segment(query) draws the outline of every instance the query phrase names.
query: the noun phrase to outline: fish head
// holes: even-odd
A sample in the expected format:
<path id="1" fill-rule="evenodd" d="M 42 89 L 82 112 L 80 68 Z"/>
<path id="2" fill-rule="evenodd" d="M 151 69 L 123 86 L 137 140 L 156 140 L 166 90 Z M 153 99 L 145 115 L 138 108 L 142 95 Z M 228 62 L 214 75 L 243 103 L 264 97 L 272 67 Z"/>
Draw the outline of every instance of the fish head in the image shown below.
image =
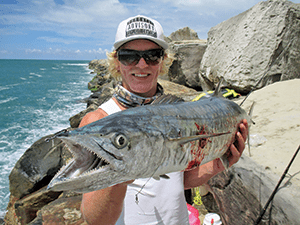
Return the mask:
<path id="1" fill-rule="evenodd" d="M 118 126 L 108 126 L 104 127 L 97 132 L 91 133 L 84 133 L 63 137 L 59 137 L 66 145 L 74 157 L 67 165 L 62 167 L 58 173 L 54 177 L 48 186 L 48 189 L 56 191 L 70 190 L 81 193 L 89 192 L 101 189 L 120 183 L 134 179 L 144 177 L 151 177 L 153 168 L 159 167 L 163 159 L 163 145 L 164 139 L 161 132 L 151 129 L 143 130 L 133 125 L 129 127 L 128 123 L 126 127 Z"/>

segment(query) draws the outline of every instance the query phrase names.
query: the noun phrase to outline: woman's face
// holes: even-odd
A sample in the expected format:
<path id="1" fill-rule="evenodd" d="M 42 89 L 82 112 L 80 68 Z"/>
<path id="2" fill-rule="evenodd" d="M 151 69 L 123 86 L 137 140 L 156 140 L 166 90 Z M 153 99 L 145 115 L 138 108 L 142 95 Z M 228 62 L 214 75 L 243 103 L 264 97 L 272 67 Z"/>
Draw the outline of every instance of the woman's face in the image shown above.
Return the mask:
<path id="1" fill-rule="evenodd" d="M 157 83 L 158 75 L 160 74 L 161 68 L 162 63 L 161 62 L 155 65 L 148 65 L 142 57 L 137 64 L 133 66 L 126 66 L 117 60 L 117 68 L 120 72 L 122 77 L 122 84 L 124 88 L 131 92 L 139 95 L 145 97 L 151 97 L 155 95 L 157 88 Z M 122 46 L 121 49 L 126 49 L 142 51 L 154 49 L 160 49 L 161 47 L 154 43 L 148 40 L 141 39 L 137 40 L 134 40 L 127 43 Z"/>

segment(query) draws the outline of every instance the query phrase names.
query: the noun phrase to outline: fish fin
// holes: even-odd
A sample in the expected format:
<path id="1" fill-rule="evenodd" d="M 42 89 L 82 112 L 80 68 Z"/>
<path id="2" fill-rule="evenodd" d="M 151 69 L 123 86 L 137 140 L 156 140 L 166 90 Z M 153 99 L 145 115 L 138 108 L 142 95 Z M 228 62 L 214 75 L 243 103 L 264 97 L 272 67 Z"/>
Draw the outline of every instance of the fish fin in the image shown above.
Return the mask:
<path id="1" fill-rule="evenodd" d="M 158 181 L 160 180 L 160 176 L 152 176 L 152 178 Z"/>
<path id="2" fill-rule="evenodd" d="M 253 102 L 251 106 L 248 114 L 250 118 L 250 121 L 253 122 L 251 123 L 255 125 L 255 123 L 252 119 L 253 110 L 254 108 L 255 102 Z M 250 148 L 250 126 L 249 126 L 248 130 L 249 129 L 247 141 L 248 147 L 248 152 L 250 157 L 251 157 Z"/>
<path id="3" fill-rule="evenodd" d="M 161 179 L 159 178 L 166 179 L 170 179 L 170 177 L 168 175 L 164 174 L 157 176 L 153 176 L 152 178 L 158 181 Z"/>
<path id="4" fill-rule="evenodd" d="M 247 140 L 248 150 L 249 155 L 251 158 L 250 147 L 250 132 L 248 132 L 248 136 Z"/>
<path id="5" fill-rule="evenodd" d="M 220 159 L 226 171 L 227 170 L 229 169 L 229 162 L 227 157 L 225 153 L 221 158 L 220 156 Z"/>
<path id="6" fill-rule="evenodd" d="M 201 93 L 191 101 L 197 101 L 201 99 L 203 97 L 209 98 L 212 97 L 221 97 L 221 96 L 223 97 L 221 90 L 221 85 L 223 82 L 224 79 L 225 78 L 221 77 L 219 83 L 218 82 L 217 86 L 214 91 L 206 91 Z"/>
<path id="7" fill-rule="evenodd" d="M 177 144 L 183 144 L 193 141 L 197 140 L 202 139 L 213 137 L 215 137 L 223 135 L 230 134 L 230 132 L 226 132 L 222 133 L 208 134 L 206 134 L 197 135 L 185 137 L 169 138 L 167 139 L 170 141 L 174 141 L 179 143 Z"/>
<path id="8" fill-rule="evenodd" d="M 254 124 L 255 126 L 255 123 L 252 119 L 253 109 L 254 111 L 254 105 L 257 103 L 254 101 L 251 106 L 248 114 L 250 117 L 250 119 L 253 125 Z"/>
<path id="9" fill-rule="evenodd" d="M 170 179 L 170 177 L 168 175 L 164 174 L 160 175 L 161 178 L 166 179 Z"/>
<path id="10" fill-rule="evenodd" d="M 169 104 L 174 103 L 183 102 L 185 101 L 181 98 L 171 94 L 166 94 L 162 95 L 156 99 L 151 103 L 152 105 L 163 104 Z"/>
<path id="11" fill-rule="evenodd" d="M 219 83 L 218 83 L 216 88 L 215 89 L 214 94 L 213 92 L 213 97 L 218 97 L 222 96 L 223 98 L 223 96 L 221 92 L 221 87 L 224 80 L 223 76 L 222 78 L 221 76 Z"/>

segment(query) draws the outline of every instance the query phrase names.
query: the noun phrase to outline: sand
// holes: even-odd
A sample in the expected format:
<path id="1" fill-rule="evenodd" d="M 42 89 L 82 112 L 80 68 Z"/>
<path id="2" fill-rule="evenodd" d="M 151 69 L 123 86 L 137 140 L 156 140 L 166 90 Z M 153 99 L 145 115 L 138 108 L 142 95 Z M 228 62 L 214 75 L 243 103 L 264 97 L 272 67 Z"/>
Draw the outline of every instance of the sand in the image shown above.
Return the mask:
<path id="1" fill-rule="evenodd" d="M 242 106 L 245 109 L 249 109 L 253 101 L 255 101 L 254 111 L 252 117 L 256 125 L 251 125 L 250 132 L 250 151 L 252 159 L 265 168 L 266 172 L 277 174 L 281 176 L 300 144 L 300 79 L 291 80 L 274 83 L 252 93 Z M 289 175 L 295 175 L 291 180 L 293 185 L 300 186 L 300 151 L 289 170 Z M 249 156 L 248 150 L 246 147 L 244 154 Z"/>

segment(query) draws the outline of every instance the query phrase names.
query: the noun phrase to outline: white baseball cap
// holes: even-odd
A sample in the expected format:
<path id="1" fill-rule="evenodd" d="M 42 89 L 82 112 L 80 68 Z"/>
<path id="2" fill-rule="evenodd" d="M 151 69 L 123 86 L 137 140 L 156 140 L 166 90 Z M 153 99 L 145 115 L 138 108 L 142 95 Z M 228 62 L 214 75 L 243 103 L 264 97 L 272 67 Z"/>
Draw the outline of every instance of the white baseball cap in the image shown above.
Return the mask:
<path id="1" fill-rule="evenodd" d="M 140 15 L 138 15 L 134 17 L 131 17 L 121 22 L 118 27 L 115 39 L 114 48 L 116 50 L 121 46 L 126 43 L 133 40 L 140 39 L 146 39 L 154 42 L 160 46 L 164 49 L 168 49 L 168 44 L 164 39 L 163 29 L 159 22 L 153 19 Z"/>

